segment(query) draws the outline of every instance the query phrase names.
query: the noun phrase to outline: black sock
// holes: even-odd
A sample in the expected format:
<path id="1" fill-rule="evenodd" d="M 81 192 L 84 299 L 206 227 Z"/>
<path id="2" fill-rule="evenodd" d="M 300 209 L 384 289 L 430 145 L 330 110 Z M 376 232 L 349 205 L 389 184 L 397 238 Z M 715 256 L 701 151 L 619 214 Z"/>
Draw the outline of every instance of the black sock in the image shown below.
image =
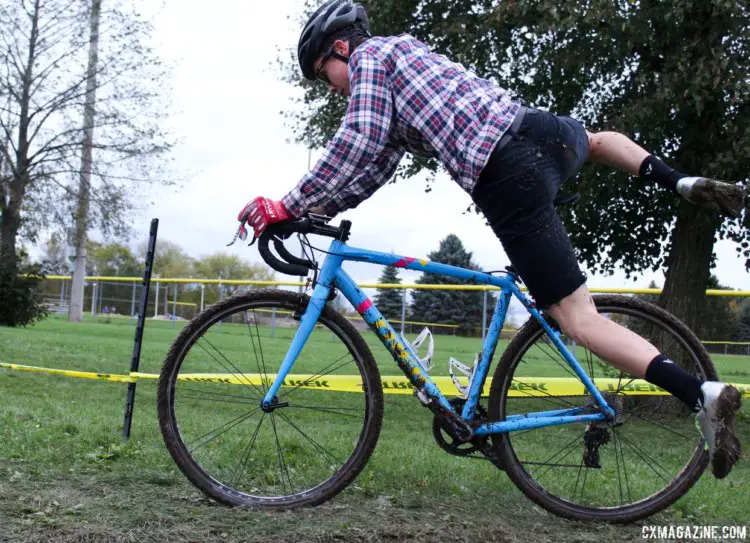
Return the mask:
<path id="1" fill-rule="evenodd" d="M 639 176 L 646 180 L 654 182 L 668 189 L 677 194 L 677 182 L 681 179 L 688 176 L 673 169 L 653 155 L 648 155 L 639 167 Z"/>
<path id="2" fill-rule="evenodd" d="M 645 379 L 650 383 L 660 387 L 679 399 L 695 412 L 699 411 L 701 405 L 703 401 L 703 395 L 700 387 L 703 382 L 688 373 L 669 359 L 664 354 L 659 354 L 650 363 L 646 371 Z"/>

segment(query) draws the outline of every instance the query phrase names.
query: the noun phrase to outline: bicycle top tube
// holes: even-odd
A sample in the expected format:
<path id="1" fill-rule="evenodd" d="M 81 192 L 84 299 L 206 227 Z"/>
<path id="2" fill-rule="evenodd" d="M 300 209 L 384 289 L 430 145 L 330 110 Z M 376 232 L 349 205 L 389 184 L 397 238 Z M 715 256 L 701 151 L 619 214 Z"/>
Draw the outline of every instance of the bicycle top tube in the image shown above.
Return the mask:
<path id="1" fill-rule="evenodd" d="M 509 290 L 528 308 L 534 307 L 534 303 L 521 293 L 517 283 L 518 279 L 513 269 L 505 271 L 499 276 L 488 273 L 430 261 L 426 259 L 397 255 L 348 246 L 345 242 L 348 238 L 351 225 L 350 221 L 342 221 L 338 228 L 327 224 L 330 218 L 312 214 L 308 217 L 271 226 L 259 237 L 259 250 L 265 262 L 275 270 L 288 275 L 305 275 L 316 266 L 312 261 L 294 256 L 283 246 L 283 240 L 295 233 L 306 234 L 310 233 L 334 238 L 327 254 L 337 256 L 343 261 L 356 261 L 407 269 L 457 278 L 480 285 L 494 286 L 505 290 Z M 270 249 L 268 244 L 272 241 L 281 258 L 277 258 Z"/>

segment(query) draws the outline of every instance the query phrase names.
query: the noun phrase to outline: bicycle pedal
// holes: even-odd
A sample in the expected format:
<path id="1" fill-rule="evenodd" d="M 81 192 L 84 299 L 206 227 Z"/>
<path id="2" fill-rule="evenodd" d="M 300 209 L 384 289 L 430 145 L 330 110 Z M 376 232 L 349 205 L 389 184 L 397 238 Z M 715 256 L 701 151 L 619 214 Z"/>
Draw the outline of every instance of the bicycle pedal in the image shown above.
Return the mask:
<path id="1" fill-rule="evenodd" d="M 449 360 L 449 373 L 452 381 L 459 393 L 459 396 L 464 399 L 468 398 L 468 394 L 475 376 L 478 363 L 478 356 L 477 354 L 471 368 L 452 357 Z M 468 379 L 468 383 L 466 385 L 462 385 L 455 373 L 454 369 Z"/>
<path id="2" fill-rule="evenodd" d="M 426 326 L 415 339 L 413 343 L 408 342 L 402 334 L 401 339 L 409 351 L 425 371 L 430 371 L 433 367 L 431 361 L 434 350 L 434 340 L 430 330 Z M 426 338 L 429 338 L 426 356 L 421 358 L 419 351 Z"/>

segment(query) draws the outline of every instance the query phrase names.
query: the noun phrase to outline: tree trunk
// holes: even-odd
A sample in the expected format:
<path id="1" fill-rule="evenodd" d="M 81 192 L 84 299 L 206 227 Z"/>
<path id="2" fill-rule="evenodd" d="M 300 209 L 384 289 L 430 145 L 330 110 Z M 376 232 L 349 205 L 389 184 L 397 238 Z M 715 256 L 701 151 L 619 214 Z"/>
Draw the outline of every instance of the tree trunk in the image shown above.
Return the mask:
<path id="1" fill-rule="evenodd" d="M 667 261 L 666 281 L 658 303 L 668 311 L 674 314 L 698 334 L 700 333 L 700 313 L 705 303 L 705 293 L 710 273 L 710 263 L 714 245 L 715 227 L 714 220 L 711 214 L 686 201 L 679 203 L 677 222 L 671 238 L 671 247 Z"/>
<path id="2" fill-rule="evenodd" d="M 83 136 L 80 181 L 76 215 L 75 242 L 76 250 L 75 267 L 73 275 L 69 313 L 69 321 L 81 321 L 83 314 L 83 297 L 86 262 L 86 248 L 92 163 L 93 132 L 95 112 L 95 105 L 96 75 L 98 60 L 99 23 L 101 7 L 101 0 L 92 0 L 92 8 L 90 16 L 90 32 L 89 55 L 87 71 L 86 99 L 84 109 Z"/>
<path id="3" fill-rule="evenodd" d="M 16 239 L 18 230 L 20 223 L 20 218 L 17 212 L 13 210 L 11 206 L 3 207 L 0 223 L 0 261 L 5 269 L 14 275 L 17 267 Z"/>
<path id="4" fill-rule="evenodd" d="M 32 26 L 29 35 L 29 49 L 25 67 L 22 72 L 22 84 L 19 103 L 18 135 L 16 145 L 16 163 L 15 168 L 10 164 L 11 174 L 7 206 L 3 201 L 0 236 L 0 253 L 4 267 L 14 275 L 18 265 L 16 247 L 17 236 L 21 223 L 21 207 L 30 178 L 29 165 L 29 134 L 31 90 L 33 69 L 36 58 L 36 47 L 39 34 L 39 0 L 36 0 L 31 17 Z"/>

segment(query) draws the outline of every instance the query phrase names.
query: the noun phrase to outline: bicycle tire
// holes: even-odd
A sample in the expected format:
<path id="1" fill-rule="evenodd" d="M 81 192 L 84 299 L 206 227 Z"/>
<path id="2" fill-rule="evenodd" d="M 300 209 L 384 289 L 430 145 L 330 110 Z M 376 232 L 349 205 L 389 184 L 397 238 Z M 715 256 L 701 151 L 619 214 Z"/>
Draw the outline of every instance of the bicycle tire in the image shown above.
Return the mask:
<path id="1" fill-rule="evenodd" d="M 288 308 L 292 312 L 300 307 L 300 295 L 283 291 L 264 289 L 228 298 L 207 308 L 188 323 L 172 344 L 163 365 L 158 388 L 157 403 L 159 423 L 166 447 L 179 468 L 191 483 L 211 498 L 224 505 L 268 509 L 287 509 L 296 507 L 317 505 L 330 499 L 347 487 L 361 471 L 375 448 L 381 428 L 383 415 L 383 396 L 381 379 L 374 357 L 361 335 L 348 320 L 329 306 L 325 306 L 318 322 L 329 329 L 342 341 L 353 357 L 362 378 L 365 407 L 363 427 L 353 451 L 346 461 L 336 472 L 313 488 L 287 496 L 258 496 L 233 488 L 210 475 L 193 457 L 181 435 L 174 407 L 176 384 L 181 365 L 193 346 L 210 328 L 236 312 L 256 307 L 275 306 Z M 304 296 L 303 307 L 307 306 L 310 297 Z"/>
<path id="2" fill-rule="evenodd" d="M 515 485 L 530 499 L 545 509 L 559 516 L 577 520 L 598 520 L 618 523 L 631 522 L 651 515 L 666 508 L 686 493 L 700 477 L 708 463 L 708 453 L 703 446 L 697 446 L 693 454 L 675 479 L 659 492 L 640 501 L 620 507 L 586 507 L 552 494 L 533 477 L 518 458 L 513 446 L 513 432 L 492 436 L 493 447 L 497 456 L 497 464 L 502 466 Z M 611 295 L 593 296 L 598 312 L 603 313 L 619 311 L 623 313 L 645 316 L 654 324 L 672 333 L 682 341 L 682 346 L 690 351 L 705 380 L 718 380 L 717 373 L 706 350 L 692 331 L 674 316 L 656 305 L 630 297 Z M 505 420 L 508 396 L 514 371 L 536 339 L 547 334 L 535 319 L 530 319 L 513 339 L 503 354 L 494 373 L 488 408 L 490 420 Z M 696 435 L 697 442 L 700 443 L 700 436 Z"/>

